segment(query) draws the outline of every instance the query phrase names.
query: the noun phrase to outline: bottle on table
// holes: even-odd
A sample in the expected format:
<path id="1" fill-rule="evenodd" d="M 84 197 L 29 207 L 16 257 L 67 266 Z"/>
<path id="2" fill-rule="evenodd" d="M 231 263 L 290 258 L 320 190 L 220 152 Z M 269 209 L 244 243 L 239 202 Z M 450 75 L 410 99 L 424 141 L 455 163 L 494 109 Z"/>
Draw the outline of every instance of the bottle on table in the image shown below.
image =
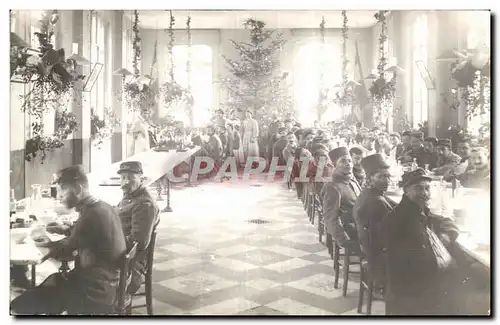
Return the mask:
<path id="1" fill-rule="evenodd" d="M 415 158 L 413 158 L 413 161 L 411 166 L 411 170 L 413 171 L 417 169 L 418 168 L 417 159 Z"/>
<path id="2" fill-rule="evenodd" d="M 10 216 L 16 214 L 17 206 L 16 200 L 15 197 L 15 190 L 13 189 L 11 189 L 10 201 L 9 202 Z"/>
<path id="3" fill-rule="evenodd" d="M 53 174 L 52 179 L 52 181 L 50 185 L 50 194 L 53 199 L 56 199 L 57 197 L 57 183 L 56 185 L 57 179 L 57 175 L 55 174 Z"/>

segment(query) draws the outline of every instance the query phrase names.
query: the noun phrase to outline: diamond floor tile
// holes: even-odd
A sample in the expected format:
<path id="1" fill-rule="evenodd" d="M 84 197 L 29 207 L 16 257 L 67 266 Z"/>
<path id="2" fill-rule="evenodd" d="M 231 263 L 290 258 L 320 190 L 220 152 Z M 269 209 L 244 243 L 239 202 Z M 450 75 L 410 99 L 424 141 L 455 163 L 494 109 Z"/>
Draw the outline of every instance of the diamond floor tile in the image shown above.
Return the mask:
<path id="1" fill-rule="evenodd" d="M 296 197 L 295 191 L 288 191 L 284 183 L 270 182 L 257 176 L 251 179 L 220 183 L 212 182 L 201 182 L 192 187 L 173 186 L 171 202 L 173 212 L 161 214 L 154 259 L 153 282 L 153 306 L 155 315 L 330 315 L 356 315 L 358 282 L 356 274 L 350 279 L 348 297 L 341 297 L 341 289 L 333 289 L 333 265 L 326 248 L 318 242 L 317 226 L 311 225 L 300 201 Z M 37 276 L 40 282 L 54 270 L 42 265 Z M 384 314 L 383 303 L 375 301 L 371 314 Z M 265 219 L 271 223 L 261 225 L 248 223 L 252 219 Z M 145 308 L 133 310 L 133 314 L 146 315 Z M 14 287 L 11 291 L 11 299 L 18 294 Z M 143 304 L 145 298 L 141 298 L 133 304 Z M 166 200 L 159 202 L 161 208 L 166 205 Z M 251 184 L 262 184 L 258 188 Z"/>

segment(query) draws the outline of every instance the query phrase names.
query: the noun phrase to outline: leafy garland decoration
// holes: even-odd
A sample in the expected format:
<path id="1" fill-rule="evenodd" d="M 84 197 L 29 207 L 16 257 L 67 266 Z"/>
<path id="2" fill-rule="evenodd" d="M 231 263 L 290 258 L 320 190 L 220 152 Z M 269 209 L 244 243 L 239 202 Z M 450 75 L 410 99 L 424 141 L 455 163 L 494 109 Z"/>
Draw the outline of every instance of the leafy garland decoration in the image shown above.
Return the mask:
<path id="1" fill-rule="evenodd" d="M 156 93 L 149 83 L 144 83 L 141 79 L 139 67 L 139 62 L 141 58 L 141 40 L 139 26 L 139 14 L 137 9 L 133 11 L 134 19 L 132 29 L 134 34 L 132 42 L 133 56 L 133 72 L 134 78 L 124 85 L 124 99 L 127 103 L 131 112 L 138 112 L 143 119 L 148 123 L 151 124 L 152 109 L 156 103 Z"/>
<path id="2" fill-rule="evenodd" d="M 386 124 L 390 108 L 393 104 L 393 100 L 395 96 L 396 72 L 388 82 L 385 75 L 385 71 L 389 60 L 385 56 L 385 44 L 388 40 L 387 33 L 387 16 L 388 11 L 382 10 L 377 13 L 374 16 L 381 25 L 381 31 L 379 39 L 379 62 L 377 67 L 378 73 L 378 77 L 372 84 L 369 90 L 372 96 L 373 110 L 373 120 L 374 126 L 384 129 L 386 128 Z"/>
<path id="3" fill-rule="evenodd" d="M 92 145 L 100 148 L 105 140 L 110 138 L 113 134 L 115 129 L 120 126 L 120 119 L 116 115 L 112 108 L 106 106 L 103 119 L 98 116 L 92 108 L 91 111 L 91 135 Z"/>
<path id="4" fill-rule="evenodd" d="M 188 112 L 189 119 L 192 127 L 194 126 L 194 118 L 193 111 L 194 99 L 192 95 L 191 79 L 192 67 L 192 44 L 191 25 L 190 27 L 191 22 L 191 18 L 189 15 L 186 21 L 186 25 L 188 41 L 188 50 L 186 64 L 187 80 L 188 80 L 187 84 L 186 103 L 186 108 Z"/>
<path id="5" fill-rule="evenodd" d="M 23 103 L 20 109 L 32 117 L 31 127 L 33 136 L 25 142 L 25 161 L 32 161 L 37 155 L 41 153 L 41 164 L 45 160 L 47 153 L 63 146 L 65 141 L 72 133 L 78 129 L 78 123 L 75 115 L 65 110 L 72 97 L 81 95 L 74 88 L 78 81 L 82 80 L 86 77 L 78 72 L 78 66 L 77 62 L 65 58 L 64 49 L 54 50 L 52 39 L 55 30 L 55 26 L 59 19 L 58 10 L 44 11 L 42 17 L 39 21 L 41 31 L 33 33 L 38 40 L 39 46 L 38 53 L 34 54 L 27 49 L 11 46 L 11 76 L 18 82 L 29 84 L 31 89 L 26 95 L 19 95 Z M 56 111 L 54 133 L 49 136 L 44 136 L 44 129 L 43 116 L 47 113 L 58 109 L 62 111 Z"/>
<path id="6" fill-rule="evenodd" d="M 451 65 L 451 76 L 457 83 L 458 88 L 461 90 L 461 99 L 466 103 L 466 114 L 469 119 L 476 116 L 490 113 L 490 94 L 491 84 L 490 79 L 491 71 L 491 65 L 489 57 L 481 58 L 485 54 L 480 52 L 482 50 L 477 50 L 473 53 L 469 53 L 463 54 L 461 58 Z M 452 93 L 457 93 L 457 89 L 452 89 Z"/>
<path id="7" fill-rule="evenodd" d="M 139 77 L 139 73 L 140 73 L 138 65 L 141 58 L 141 40 L 139 29 L 139 17 L 138 10 L 134 10 L 134 21 L 132 26 L 132 30 L 134 34 L 133 43 L 132 42 L 133 54 L 133 71 L 135 78 Z"/>
<path id="8" fill-rule="evenodd" d="M 78 122 L 75 114 L 64 110 L 56 112 L 55 123 L 55 131 L 53 135 L 49 136 L 42 136 L 43 124 L 32 123 L 34 136 L 26 141 L 25 148 L 25 160 L 29 162 L 33 160 L 37 155 L 41 154 L 41 164 L 43 164 L 47 154 L 57 148 L 63 147 L 66 139 L 78 129 Z"/>
<path id="9" fill-rule="evenodd" d="M 183 101 L 190 97 L 189 91 L 180 85 L 175 81 L 174 70 L 174 61 L 173 52 L 174 40 L 175 40 L 173 28 L 175 24 L 175 17 L 170 9 L 170 15 L 169 30 L 168 28 L 169 35 L 168 52 L 170 60 L 170 79 L 162 84 L 160 88 L 160 96 L 164 107 L 168 110 L 172 109 Z"/>
<path id="10" fill-rule="evenodd" d="M 348 42 L 348 34 L 349 30 L 348 25 L 347 11 L 343 10 L 342 13 L 342 21 L 343 19 L 342 28 L 342 82 L 340 86 L 340 90 L 335 94 L 334 102 L 338 105 L 342 107 L 351 107 L 356 104 L 355 88 L 358 83 L 349 80 L 347 68 L 349 63 L 348 56 L 347 48 Z"/>
<path id="11" fill-rule="evenodd" d="M 324 83 L 325 57 L 324 53 L 325 51 L 325 38 L 324 31 L 326 22 L 323 16 L 320 25 L 320 31 L 322 48 L 321 49 L 321 65 L 319 81 L 320 83 L 320 87 L 318 99 L 317 112 L 317 120 L 319 121 L 321 120 L 321 116 L 325 113 L 328 108 L 330 102 L 329 97 L 329 92 L 327 88 L 326 89 Z"/>

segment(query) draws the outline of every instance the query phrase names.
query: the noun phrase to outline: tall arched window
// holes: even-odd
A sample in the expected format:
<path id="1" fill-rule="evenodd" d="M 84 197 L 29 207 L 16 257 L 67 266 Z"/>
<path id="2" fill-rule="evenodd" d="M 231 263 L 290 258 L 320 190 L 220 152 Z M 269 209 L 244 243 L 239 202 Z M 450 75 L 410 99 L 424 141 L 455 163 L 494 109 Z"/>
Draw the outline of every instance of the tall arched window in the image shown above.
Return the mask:
<path id="1" fill-rule="evenodd" d="M 417 17 L 413 25 L 413 49 L 412 53 L 413 57 L 412 71 L 413 85 L 413 127 L 417 127 L 418 124 L 428 120 L 428 90 L 424 81 L 417 67 L 416 62 L 421 60 L 425 66 L 428 66 L 428 24 L 427 15 L 423 14 Z"/>
<path id="2" fill-rule="evenodd" d="M 207 45 L 191 45 L 191 90 L 194 101 L 193 112 L 194 126 L 197 127 L 207 124 L 210 119 L 213 101 L 212 70 L 212 48 Z M 174 77 L 177 83 L 184 87 L 188 87 L 188 77 L 186 67 L 188 56 L 188 45 L 178 45 L 173 47 L 174 65 Z M 176 119 L 184 121 L 189 126 L 189 118 L 184 105 L 180 106 L 171 113 Z"/>
<path id="3" fill-rule="evenodd" d="M 327 43 L 323 46 L 319 41 L 313 43 L 305 44 L 300 47 L 296 57 L 295 66 L 296 75 L 294 79 L 295 96 L 295 100 L 298 113 L 298 119 L 306 126 L 312 126 L 317 117 L 317 107 L 320 88 L 320 76 L 322 71 L 324 78 L 324 86 L 330 89 L 336 84 L 342 83 L 342 61 L 340 43 L 336 44 Z M 341 117 L 341 109 L 336 105 L 331 105 L 322 116 L 322 121 L 329 121 L 337 119 Z M 323 54 L 325 59 L 323 66 L 322 62 Z"/>

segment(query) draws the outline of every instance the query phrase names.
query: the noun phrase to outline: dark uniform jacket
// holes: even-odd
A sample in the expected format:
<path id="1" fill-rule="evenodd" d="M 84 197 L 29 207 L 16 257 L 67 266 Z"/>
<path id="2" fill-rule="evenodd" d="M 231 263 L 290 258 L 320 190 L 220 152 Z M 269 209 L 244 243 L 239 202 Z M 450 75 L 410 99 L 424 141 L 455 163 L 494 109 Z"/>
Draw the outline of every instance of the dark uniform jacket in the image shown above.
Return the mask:
<path id="1" fill-rule="evenodd" d="M 425 150 L 422 156 L 422 161 L 425 168 L 425 164 L 428 164 L 429 166 L 429 170 L 431 170 L 435 168 L 437 168 L 438 156 L 438 154 L 434 152 L 435 153 L 430 153 L 426 151 Z"/>
<path id="2" fill-rule="evenodd" d="M 332 178 L 332 182 L 325 183 L 321 192 L 321 196 L 323 204 L 323 211 L 324 223 L 328 234 L 330 234 L 335 242 L 340 245 L 344 245 L 346 241 L 350 240 L 357 241 L 357 232 L 354 220 L 352 216 L 352 211 L 357 197 L 362 190 L 356 180 L 352 177 L 341 176 L 334 174 Z"/>
<path id="3" fill-rule="evenodd" d="M 119 262 L 126 250 L 126 244 L 120 220 L 114 209 L 108 204 L 90 196 L 75 208 L 80 215 L 69 236 L 58 243 L 60 253 L 65 256 L 71 256 L 71 251 L 78 250 L 79 267 L 75 273 L 76 280 L 79 284 L 80 294 L 94 303 L 112 306 L 115 302 L 118 279 Z"/>
<path id="4" fill-rule="evenodd" d="M 123 232 L 129 244 L 135 241 L 138 243 L 138 250 L 135 258 L 131 266 L 132 272 L 132 283 L 130 286 L 132 292 L 138 289 L 142 283 L 142 277 L 144 276 L 146 269 L 147 256 L 146 249 L 148 248 L 153 230 L 159 222 L 159 209 L 156 202 L 144 186 L 140 186 L 137 190 L 123 197 L 122 201 L 118 204 L 119 215 L 122 224 Z"/>
<path id="5" fill-rule="evenodd" d="M 444 174 L 460 164 L 462 158 L 458 155 L 452 152 L 450 152 L 450 153 L 447 157 L 439 156 L 437 163 L 437 167 L 435 173 L 437 175 L 444 175 Z"/>
<path id="6" fill-rule="evenodd" d="M 462 174 L 457 176 L 457 178 L 461 183 L 462 187 L 473 188 L 480 188 L 488 190 L 490 189 L 491 180 L 489 167 L 483 169 L 477 170 L 471 169 Z"/>
<path id="7" fill-rule="evenodd" d="M 396 207 L 397 203 L 388 197 L 380 190 L 372 188 L 364 188 L 357 199 L 353 209 L 353 217 L 357 226 L 358 238 L 362 251 L 368 262 L 368 266 L 372 274 L 377 282 L 384 283 L 385 275 L 385 270 L 384 266 L 385 260 L 383 255 L 384 241 L 383 229 L 384 221 L 388 214 Z"/>
<path id="8" fill-rule="evenodd" d="M 356 180 L 360 186 L 363 186 L 366 176 L 364 169 L 362 167 L 354 166 L 353 169 L 353 174 Z"/>
<path id="9" fill-rule="evenodd" d="M 281 165 L 286 164 L 286 163 L 283 156 L 283 151 L 287 145 L 288 141 L 287 141 L 286 137 L 282 137 L 281 139 L 277 140 L 274 144 L 272 148 L 272 158 L 278 158 L 279 165 Z"/>
<path id="10" fill-rule="evenodd" d="M 417 165 L 422 168 L 424 168 L 427 162 L 425 162 L 426 158 L 426 153 L 423 146 L 422 145 L 419 149 L 415 150 L 411 149 L 404 154 L 403 163 L 409 163 L 413 161 L 413 159 L 416 159 Z"/>
<path id="11" fill-rule="evenodd" d="M 404 195 L 399 205 L 387 216 L 384 228 L 386 239 L 385 245 L 387 252 L 387 271 L 386 309 L 388 314 L 407 315 L 442 314 L 445 303 L 443 285 L 443 273 L 438 268 L 436 258 L 430 245 L 429 237 L 426 230 L 427 226 L 438 235 L 447 234 L 453 242 L 458 237 L 458 229 L 451 220 L 431 213 L 427 208 L 423 211 L 412 201 Z"/>

